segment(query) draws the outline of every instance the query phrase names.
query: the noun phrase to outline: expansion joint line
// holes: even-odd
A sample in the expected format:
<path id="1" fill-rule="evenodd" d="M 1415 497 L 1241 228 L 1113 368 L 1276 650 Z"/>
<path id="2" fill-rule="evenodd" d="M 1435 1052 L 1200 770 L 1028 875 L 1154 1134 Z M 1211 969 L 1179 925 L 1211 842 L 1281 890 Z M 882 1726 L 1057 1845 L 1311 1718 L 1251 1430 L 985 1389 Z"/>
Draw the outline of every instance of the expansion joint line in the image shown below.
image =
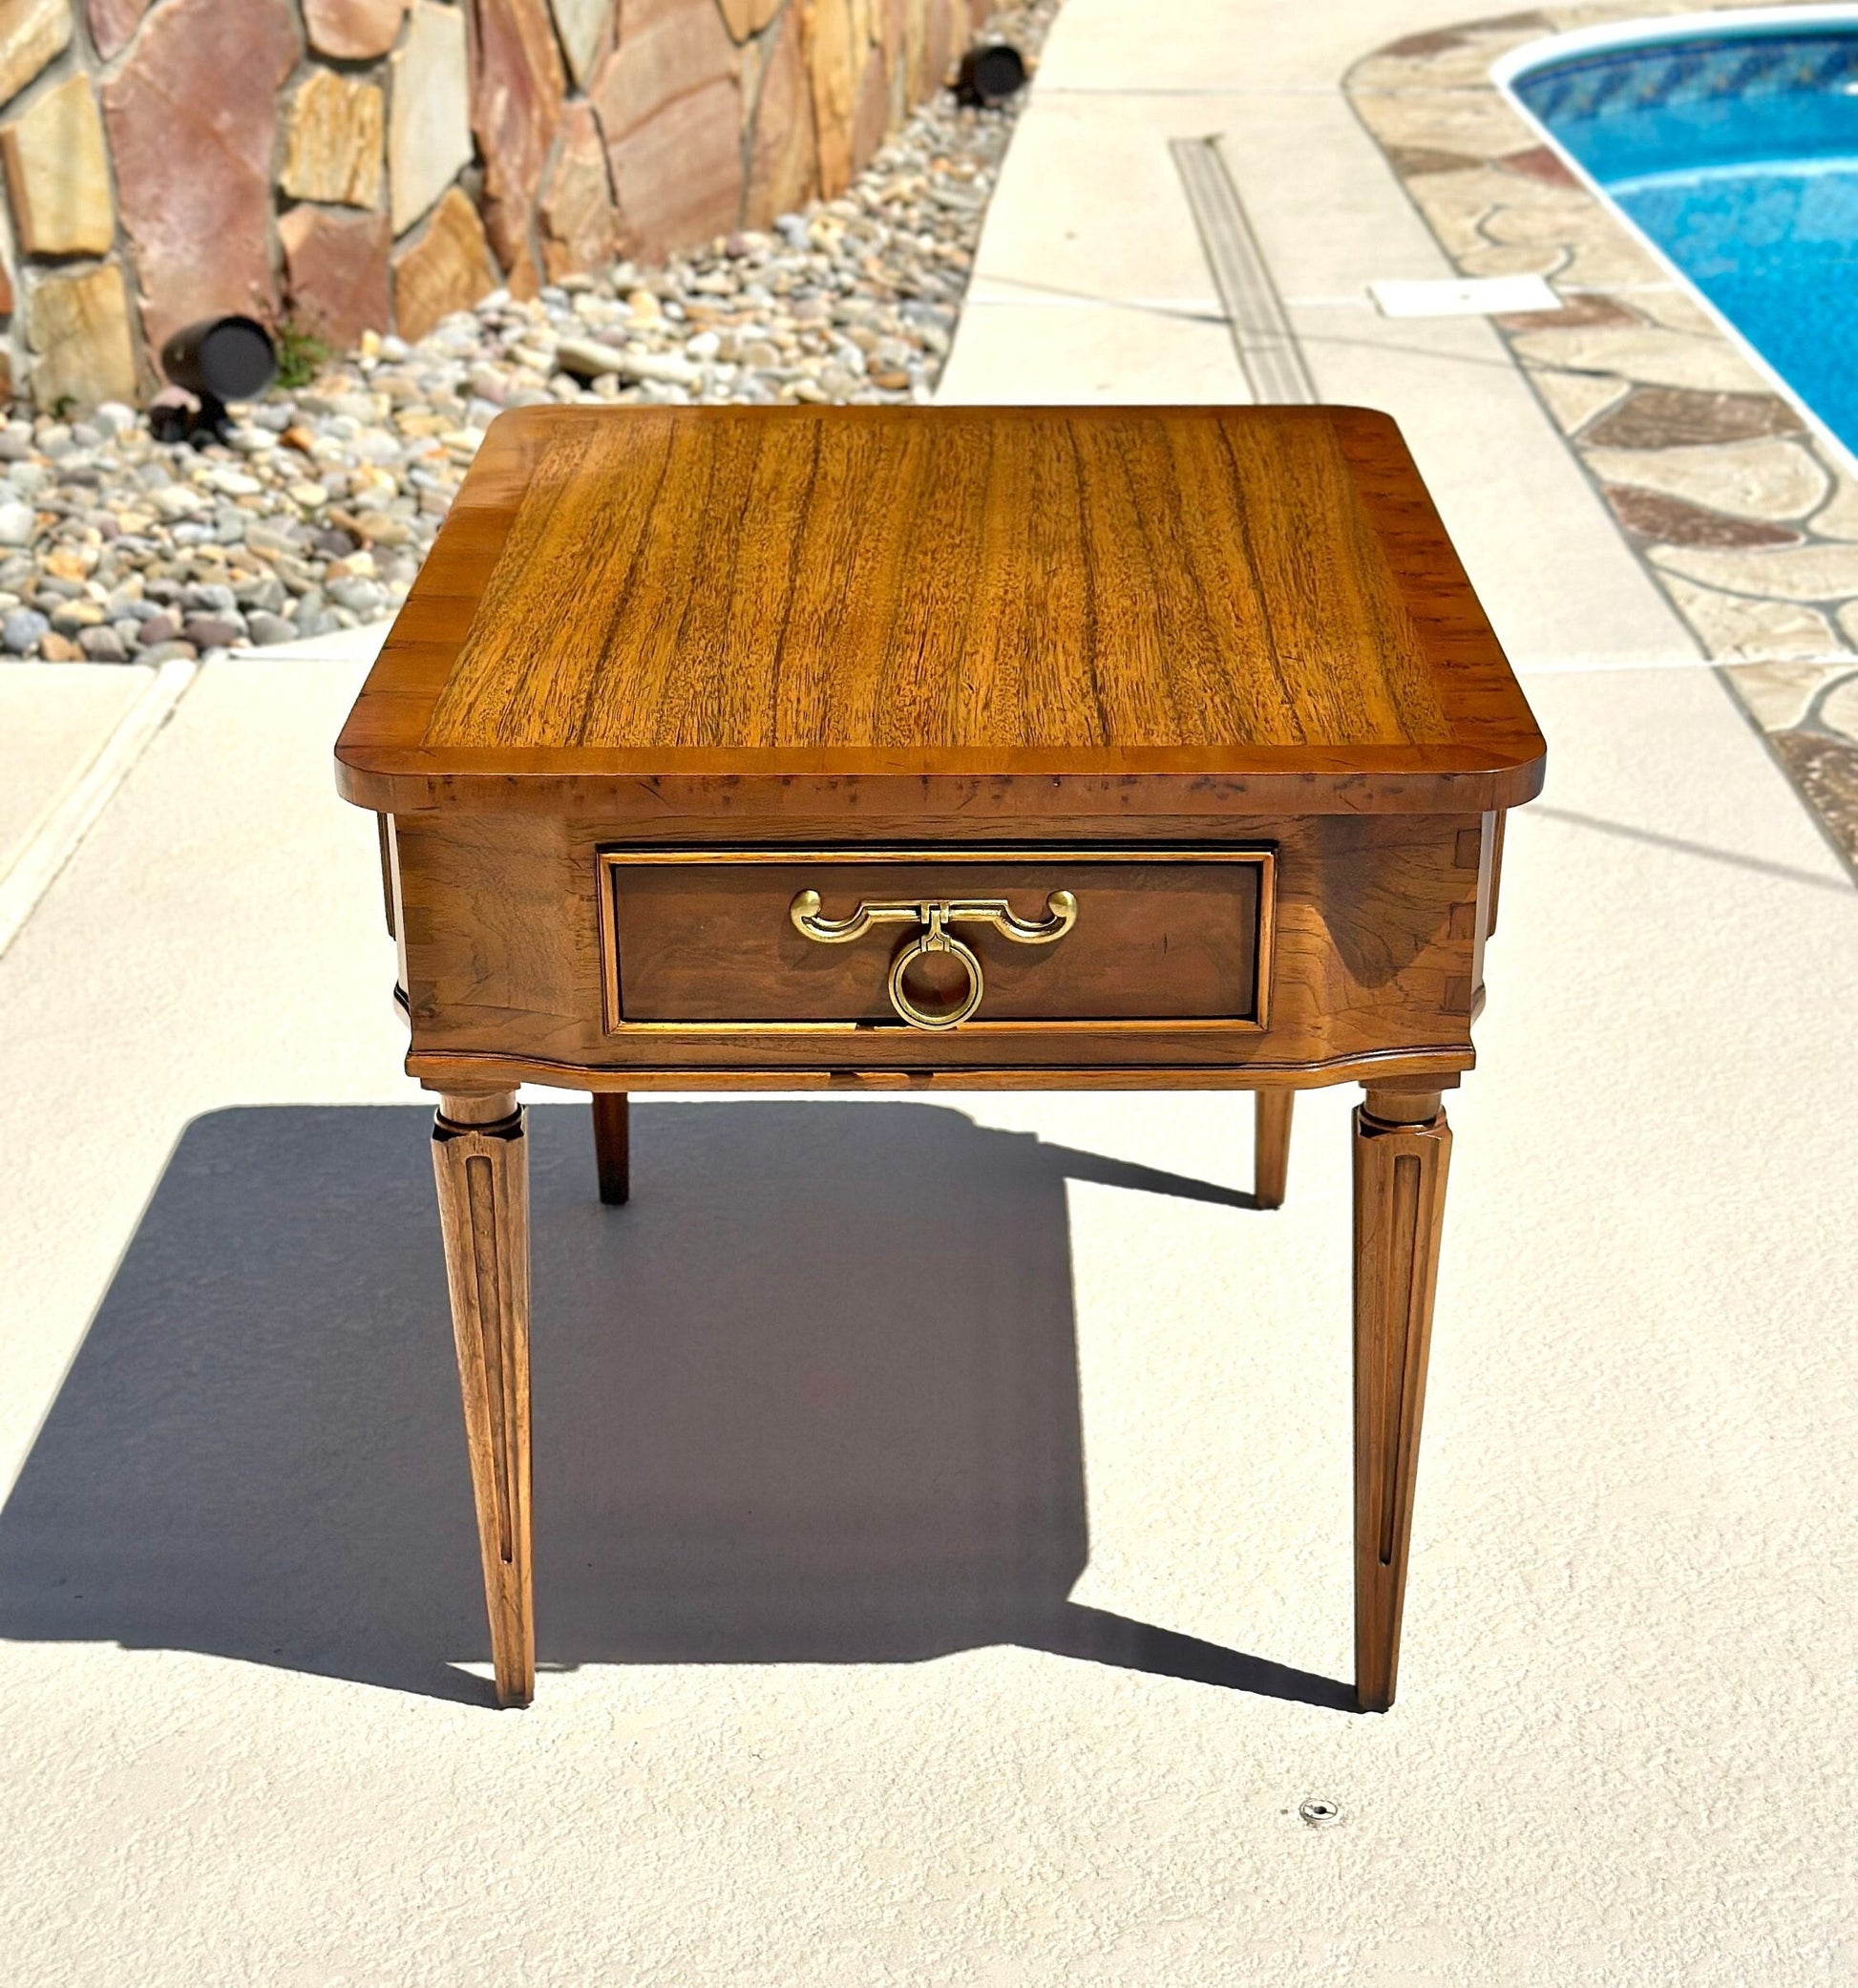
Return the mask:
<path id="1" fill-rule="evenodd" d="M 1314 405 L 1320 397 L 1216 137 L 1172 139 L 1170 145 L 1223 309 L 1241 368 L 1256 403 Z"/>

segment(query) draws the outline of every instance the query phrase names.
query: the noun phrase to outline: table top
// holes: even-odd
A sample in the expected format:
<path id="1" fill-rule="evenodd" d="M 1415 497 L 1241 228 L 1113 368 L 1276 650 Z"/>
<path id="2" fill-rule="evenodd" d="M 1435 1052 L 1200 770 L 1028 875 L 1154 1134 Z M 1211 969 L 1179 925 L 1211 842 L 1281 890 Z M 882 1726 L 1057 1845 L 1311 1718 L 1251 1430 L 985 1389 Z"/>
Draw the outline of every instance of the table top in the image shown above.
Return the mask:
<path id="1" fill-rule="evenodd" d="M 647 789 L 660 808 L 715 785 L 792 788 L 850 811 L 906 783 L 959 810 L 963 793 L 1022 785 L 1045 807 L 1054 782 L 1101 794 L 1134 781 L 1210 812 L 1483 809 L 1525 801 L 1540 787 L 1543 741 L 1393 422 L 1349 408 L 526 408 L 495 422 L 337 746 L 344 793 L 382 809 L 612 806 Z"/>

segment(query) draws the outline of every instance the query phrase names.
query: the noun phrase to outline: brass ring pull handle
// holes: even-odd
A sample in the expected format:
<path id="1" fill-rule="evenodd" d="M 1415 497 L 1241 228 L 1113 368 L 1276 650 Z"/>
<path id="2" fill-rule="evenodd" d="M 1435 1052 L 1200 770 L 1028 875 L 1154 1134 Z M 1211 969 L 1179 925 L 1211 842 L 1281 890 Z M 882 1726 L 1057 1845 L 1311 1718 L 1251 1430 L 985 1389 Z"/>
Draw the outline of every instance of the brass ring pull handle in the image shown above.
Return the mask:
<path id="1" fill-rule="evenodd" d="M 927 927 L 912 941 L 899 947 L 893 960 L 887 981 L 888 991 L 894 1009 L 906 1024 L 923 1029 L 948 1029 L 970 1018 L 978 1008 L 984 991 L 984 978 L 980 960 L 969 946 L 944 930 L 945 906 L 937 902 L 922 907 L 927 914 Z M 909 994 L 904 976 L 918 958 L 939 954 L 959 962 L 966 976 L 966 992 L 953 1007 L 939 1012 L 924 1009 Z"/>
<path id="2" fill-rule="evenodd" d="M 959 922 L 984 923 L 1016 943 L 1048 944 L 1064 937 L 1077 920 L 1077 898 L 1067 890 L 1053 891 L 1046 899 L 1047 919 L 1039 922 L 1019 918 L 1004 898 L 942 900 L 862 901 L 845 920 L 823 918 L 819 894 L 809 888 L 796 894 L 790 906 L 790 919 L 801 935 L 819 943 L 850 943 L 877 923 L 901 922 L 918 925 L 918 933 L 897 951 L 888 977 L 888 991 L 895 1011 L 908 1026 L 930 1030 L 949 1029 L 973 1017 L 984 993 L 983 968 L 973 950 L 945 928 Z M 948 1012 L 933 1013 L 921 1007 L 910 995 L 903 980 L 911 964 L 925 955 L 946 955 L 960 962 L 968 981 L 964 996 Z"/>

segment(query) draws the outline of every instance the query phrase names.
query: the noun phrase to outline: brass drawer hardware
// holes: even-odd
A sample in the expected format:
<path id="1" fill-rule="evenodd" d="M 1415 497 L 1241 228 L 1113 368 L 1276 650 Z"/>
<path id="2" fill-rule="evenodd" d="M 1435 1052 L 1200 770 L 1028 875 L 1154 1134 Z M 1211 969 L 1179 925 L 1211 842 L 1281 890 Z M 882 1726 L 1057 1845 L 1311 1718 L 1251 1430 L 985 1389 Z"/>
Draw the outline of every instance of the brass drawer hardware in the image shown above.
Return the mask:
<path id="1" fill-rule="evenodd" d="M 984 993 L 984 970 L 973 950 L 945 928 L 959 922 L 986 924 L 1014 942 L 1036 945 L 1052 943 L 1069 932 L 1077 920 L 1077 899 L 1067 889 L 1051 892 L 1046 899 L 1047 919 L 1040 923 L 1019 918 L 1004 898 L 932 900 L 862 901 L 849 918 L 835 920 L 822 917 L 819 892 L 809 888 L 796 894 L 790 906 L 791 921 L 803 936 L 819 943 L 844 943 L 856 940 L 876 923 L 917 923 L 920 931 L 896 952 L 888 978 L 889 997 L 899 1018 L 913 1027 L 931 1030 L 952 1028 L 976 1014 Z M 936 1013 L 920 1006 L 908 991 L 904 976 L 918 960 L 931 955 L 947 956 L 960 962 L 966 976 L 966 991 L 950 1010 Z"/>
<path id="2" fill-rule="evenodd" d="M 1262 1032 L 1269 1021 L 1277 864 L 1268 847 L 1199 848 L 1151 844 L 1103 848 L 997 846 L 827 849 L 625 846 L 597 851 L 602 1028 L 609 1039 L 708 1047 L 757 1031 L 796 1048 L 807 1036 L 834 1039 L 834 1054 L 878 1053 L 909 1067 L 960 1042 L 981 1066 L 1013 1055 L 1019 1043 L 1066 1037 L 1083 1048 L 1112 1027 L 1122 1037 L 1215 1029 L 1222 1038 Z M 910 950 L 930 926 L 929 906 L 940 909 L 940 948 L 917 947 L 898 969 L 914 1021 L 893 1002 L 885 979 L 895 949 Z M 971 1008 L 972 977 L 956 942 L 979 956 L 985 997 Z M 849 943 L 888 924 L 884 955 Z"/>

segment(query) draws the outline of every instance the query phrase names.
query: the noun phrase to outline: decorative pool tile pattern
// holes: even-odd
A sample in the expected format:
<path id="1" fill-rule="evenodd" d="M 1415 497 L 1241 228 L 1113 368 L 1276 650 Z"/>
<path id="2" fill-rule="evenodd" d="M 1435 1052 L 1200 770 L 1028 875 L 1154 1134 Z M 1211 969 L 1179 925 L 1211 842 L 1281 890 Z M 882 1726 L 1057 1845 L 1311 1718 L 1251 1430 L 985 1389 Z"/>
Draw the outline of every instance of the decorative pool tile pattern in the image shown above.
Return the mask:
<path id="1" fill-rule="evenodd" d="M 1514 49 L 1578 27 L 1698 11 L 1698 0 L 1602 0 L 1597 4 L 1511 13 L 1404 38 L 1367 56 L 1344 79 L 1354 107 L 1455 264 L 1467 275 L 1541 274 L 1564 299 L 1564 308 L 1494 320 L 1532 387 L 1587 470 L 1626 537 L 1742 703 L 1858 878 L 1858 476 L 1714 315 L 1611 207 L 1575 178 L 1490 79 L 1491 65 Z M 1657 78 L 1672 95 L 1705 94 L 1766 74 L 1762 65 L 1710 51 L 1675 54 Z M 1850 42 L 1764 57 L 1778 81 L 1786 62 L 1830 64 L 1842 78 L 1854 57 Z M 1566 82 L 1570 91 L 1618 88 L 1619 69 L 1597 56 Z"/>
<path id="2" fill-rule="evenodd" d="M 1675 45 L 1664 58 L 1648 64 L 1643 53 L 1597 52 L 1571 60 L 1567 68 L 1541 84 L 1531 103 L 1552 128 L 1560 117 L 1596 115 L 1622 105 L 1684 104 L 1732 95 L 1740 98 L 1787 93 L 1804 88 L 1836 89 L 1858 77 L 1858 43 L 1848 34 L 1813 34 L 1805 29 L 1798 34 L 1765 43 L 1690 41 Z"/>

